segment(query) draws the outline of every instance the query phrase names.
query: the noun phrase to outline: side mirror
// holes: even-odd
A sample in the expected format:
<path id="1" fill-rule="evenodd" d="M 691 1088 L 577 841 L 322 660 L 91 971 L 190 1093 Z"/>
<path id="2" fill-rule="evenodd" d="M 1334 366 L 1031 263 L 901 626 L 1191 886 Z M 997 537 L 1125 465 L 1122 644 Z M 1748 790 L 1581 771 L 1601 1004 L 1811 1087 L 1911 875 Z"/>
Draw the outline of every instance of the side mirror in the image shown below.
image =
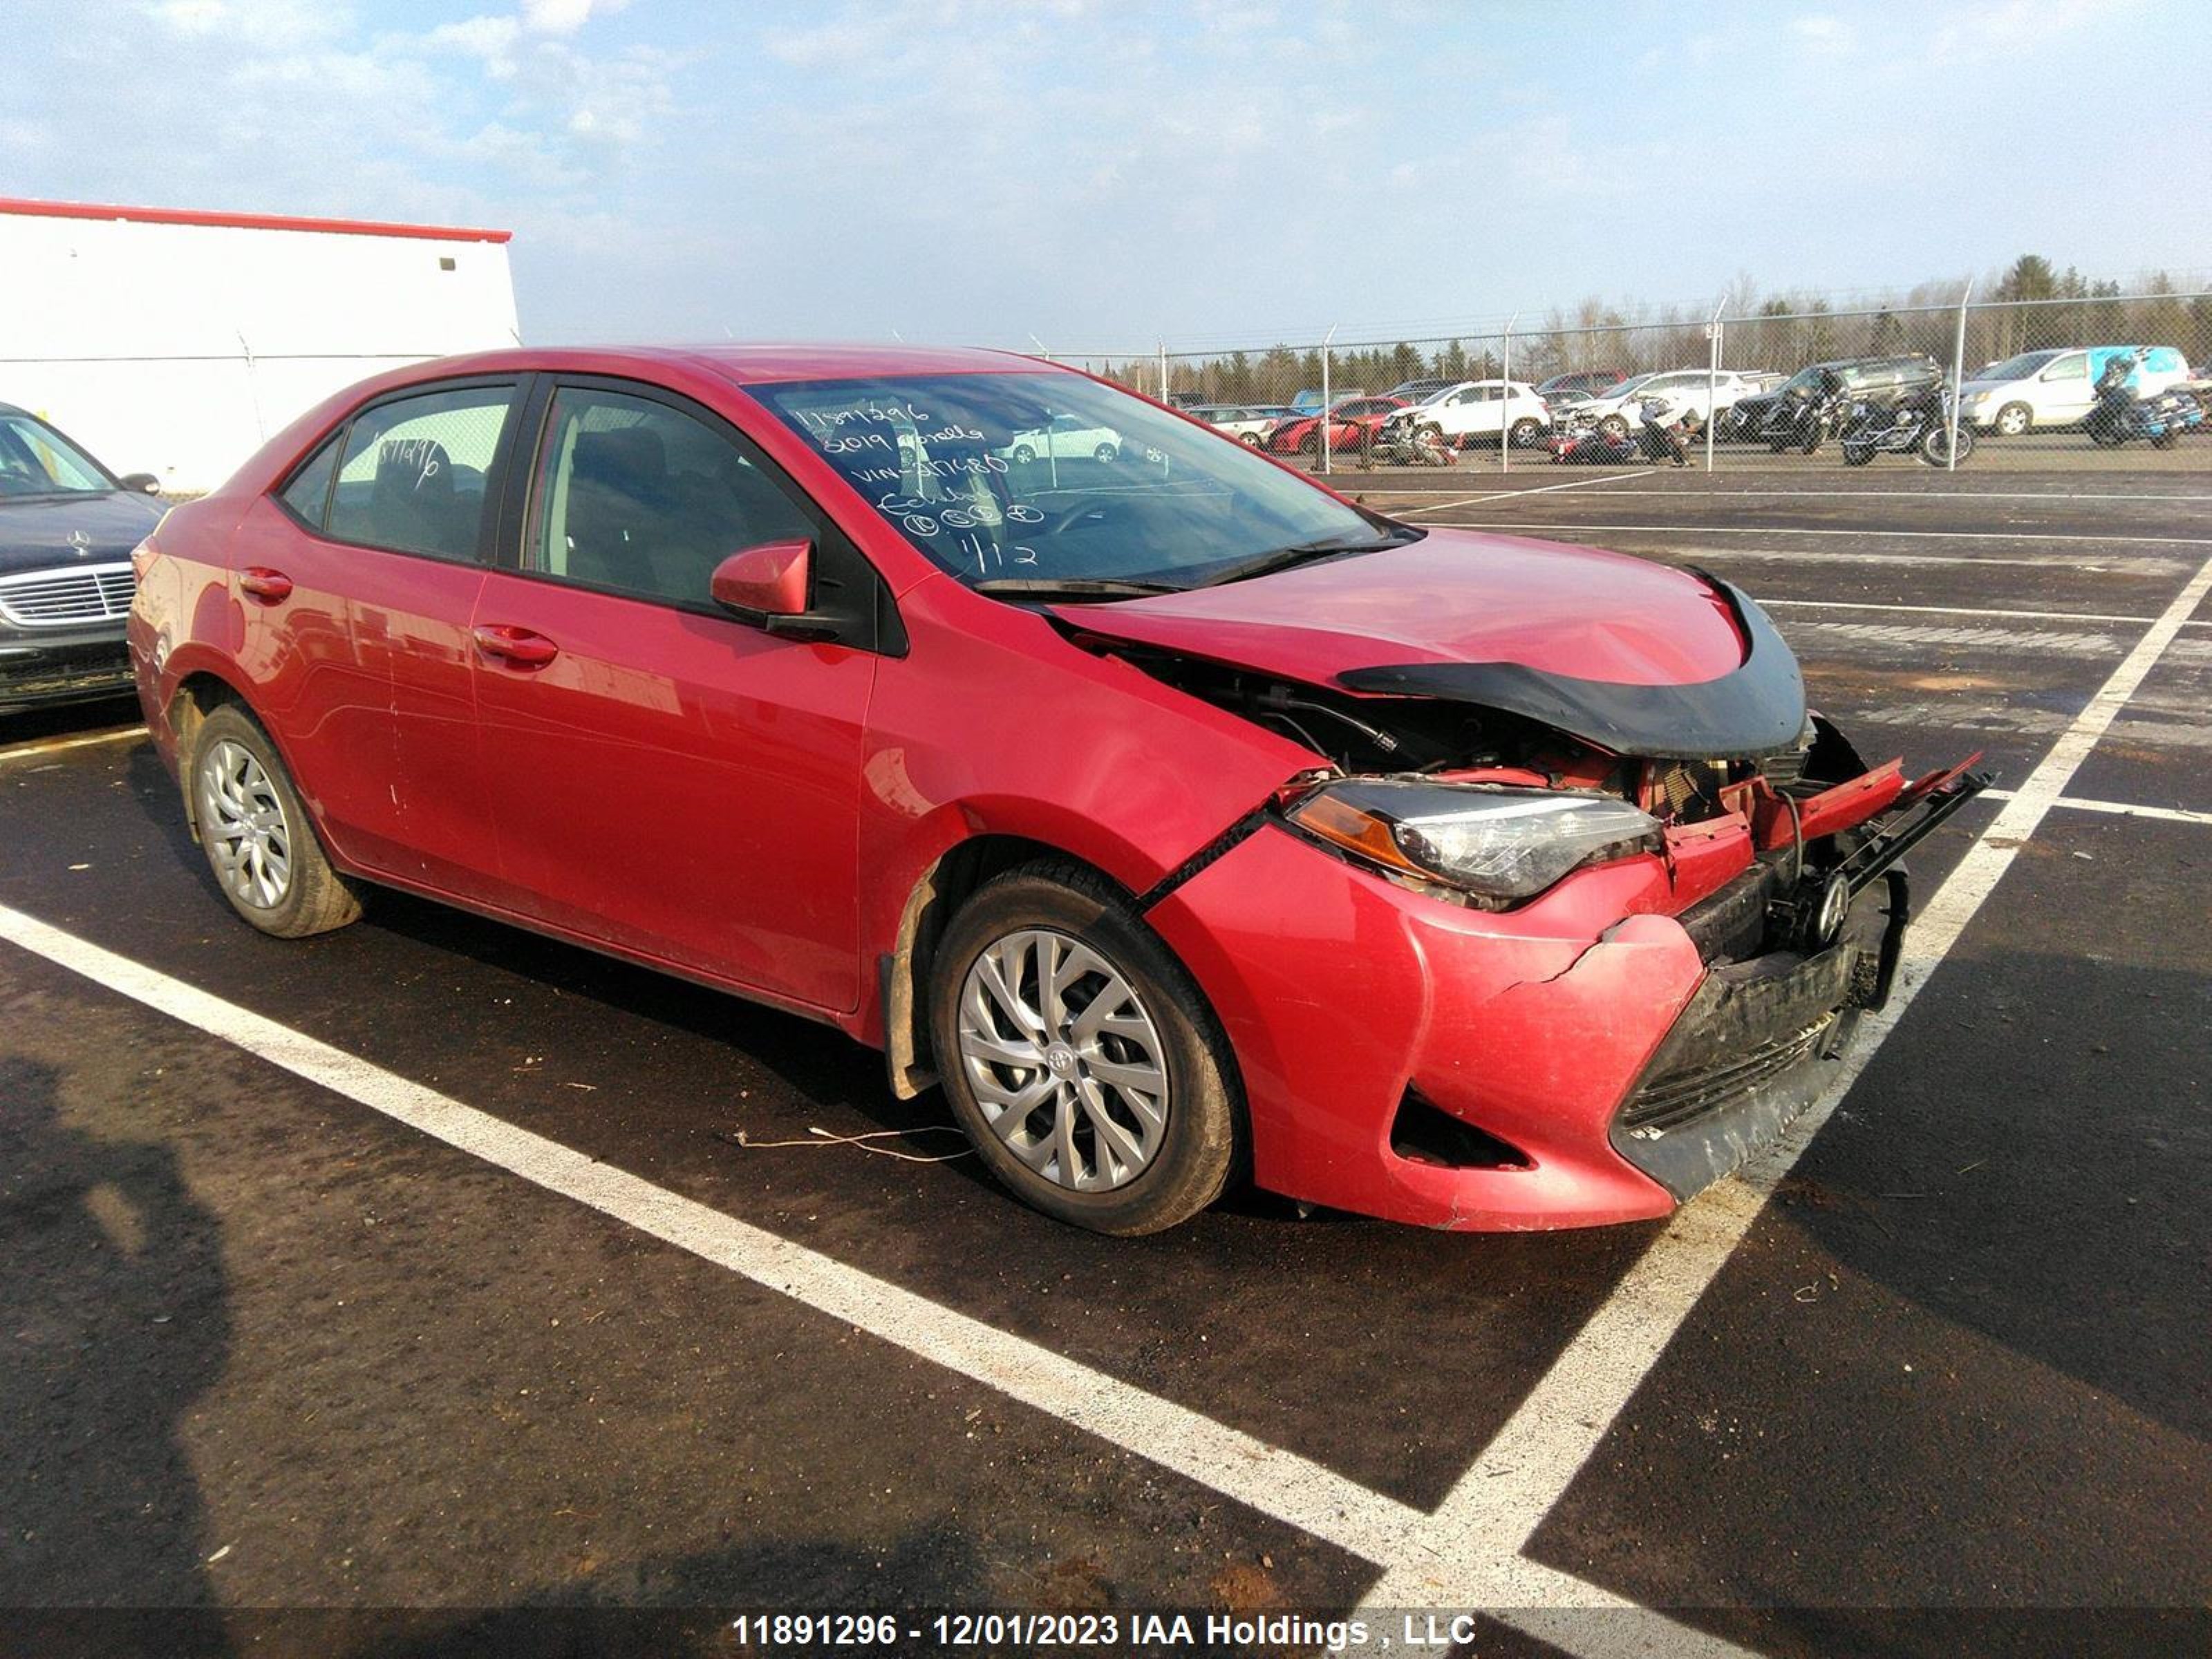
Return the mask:
<path id="1" fill-rule="evenodd" d="M 160 479 L 154 474 L 144 472 L 136 472 L 122 476 L 117 480 L 119 485 L 124 490 L 149 494 L 158 494 L 161 487 Z"/>
<path id="2" fill-rule="evenodd" d="M 807 611 L 812 568 L 813 544 L 804 538 L 760 544 L 730 555 L 716 567 L 710 579 L 710 595 L 716 604 L 775 635 L 806 640 L 834 640 L 846 633 L 845 623 L 837 617 Z"/>

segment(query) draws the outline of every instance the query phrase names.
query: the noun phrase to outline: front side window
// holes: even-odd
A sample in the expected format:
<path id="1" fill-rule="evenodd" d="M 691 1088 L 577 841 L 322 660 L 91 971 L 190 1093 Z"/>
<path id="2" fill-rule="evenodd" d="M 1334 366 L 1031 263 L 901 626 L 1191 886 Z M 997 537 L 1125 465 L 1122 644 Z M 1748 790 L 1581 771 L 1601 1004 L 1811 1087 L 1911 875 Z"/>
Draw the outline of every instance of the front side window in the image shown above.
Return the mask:
<path id="1" fill-rule="evenodd" d="M 365 545 L 461 561 L 477 557 L 488 497 L 487 483 L 515 397 L 513 386 L 465 387 L 405 397 L 374 405 L 353 418 L 330 504 L 328 532 L 333 538 Z"/>
<path id="2" fill-rule="evenodd" d="M 0 496 L 108 493 L 116 488 L 91 459 L 41 422 L 26 414 L 0 412 Z"/>
<path id="3" fill-rule="evenodd" d="M 643 398 L 595 388 L 562 388 L 553 400 L 542 441 L 526 549 L 528 568 L 547 575 L 646 599 L 700 605 L 708 602 L 714 568 L 734 552 L 766 542 L 815 538 L 813 524 L 732 437 L 672 406 Z"/>
<path id="4" fill-rule="evenodd" d="M 1245 444 L 1167 415 L 1115 388 L 1069 373 L 1048 372 L 908 376 L 762 385 L 753 392 L 929 560 L 965 581 L 1101 582 L 1185 587 L 1224 578 L 1255 558 L 1373 544 L 1399 532 L 1258 456 Z M 1046 446 L 1034 439 L 1065 419 L 1087 439 L 1079 446 Z"/>

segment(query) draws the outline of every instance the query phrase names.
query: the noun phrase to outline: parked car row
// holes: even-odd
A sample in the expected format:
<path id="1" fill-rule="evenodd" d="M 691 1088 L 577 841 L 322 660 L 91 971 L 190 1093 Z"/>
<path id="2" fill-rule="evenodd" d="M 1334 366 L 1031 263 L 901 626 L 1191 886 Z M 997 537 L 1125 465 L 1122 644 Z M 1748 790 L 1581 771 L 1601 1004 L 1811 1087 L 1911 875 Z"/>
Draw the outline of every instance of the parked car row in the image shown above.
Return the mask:
<path id="1" fill-rule="evenodd" d="M 1351 388 L 1330 397 L 1325 422 L 1331 450 L 1356 449 L 1382 436 L 1383 423 L 1400 421 L 1455 447 L 1507 436 L 1517 447 L 1534 447 L 1574 423 L 1618 441 L 1631 435 L 1644 403 L 1659 398 L 1698 431 L 1711 421 L 1717 441 L 1765 443 L 1773 450 L 1817 446 L 1850 404 L 1909 398 L 1948 379 L 1944 367 L 1926 353 L 1824 360 L 1788 375 L 1771 370 L 1688 368 L 1623 376 L 1608 368 L 1562 373 L 1534 385 L 1502 380 L 1412 379 L 1378 396 Z M 2177 388 L 2190 392 L 2212 413 L 2212 363 L 2193 374 L 2179 349 L 2136 344 L 2036 350 L 1983 367 L 1960 388 L 1959 420 L 1979 432 L 2009 437 L 2033 430 L 2081 428 L 2093 413 L 2098 380 L 2113 359 L 2133 356 L 2129 390 L 2145 398 Z M 1321 392 L 1308 388 L 1288 406 L 1182 404 L 1184 410 L 1273 453 L 1317 455 L 1324 423 Z"/>

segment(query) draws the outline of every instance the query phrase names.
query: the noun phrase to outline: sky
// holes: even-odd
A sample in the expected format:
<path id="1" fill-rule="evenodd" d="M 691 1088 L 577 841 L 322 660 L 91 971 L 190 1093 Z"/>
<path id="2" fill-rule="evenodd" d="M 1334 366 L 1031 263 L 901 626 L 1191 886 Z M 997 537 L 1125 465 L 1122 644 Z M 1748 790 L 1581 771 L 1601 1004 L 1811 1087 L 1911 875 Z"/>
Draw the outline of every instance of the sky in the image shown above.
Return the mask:
<path id="1" fill-rule="evenodd" d="M 9 49 L 0 62 L 0 195 L 509 228 L 523 335 L 532 342 L 883 337 L 1106 351 L 1432 333 L 1602 298 L 1700 306 L 1735 282 L 1842 295 L 1995 271 L 2027 251 L 2096 276 L 2163 269 L 2212 280 L 2212 6 L 2203 0 L 1936 0 L 1638 5 L 981 0 L 9 0 Z"/>

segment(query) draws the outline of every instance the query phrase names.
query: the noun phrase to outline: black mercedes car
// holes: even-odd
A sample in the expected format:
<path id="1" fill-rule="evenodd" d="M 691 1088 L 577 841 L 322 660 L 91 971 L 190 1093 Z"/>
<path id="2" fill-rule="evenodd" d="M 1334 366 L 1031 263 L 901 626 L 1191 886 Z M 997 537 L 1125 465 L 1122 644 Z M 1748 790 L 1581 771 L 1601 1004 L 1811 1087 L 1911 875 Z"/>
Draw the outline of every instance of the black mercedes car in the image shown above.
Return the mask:
<path id="1" fill-rule="evenodd" d="M 132 549 L 155 526 L 164 509 L 152 495 L 159 482 L 149 473 L 118 477 L 51 425 L 20 408 L 0 403 L 0 714 L 37 703 L 78 700 L 126 693 L 133 684 L 124 632 L 133 595 Z"/>

